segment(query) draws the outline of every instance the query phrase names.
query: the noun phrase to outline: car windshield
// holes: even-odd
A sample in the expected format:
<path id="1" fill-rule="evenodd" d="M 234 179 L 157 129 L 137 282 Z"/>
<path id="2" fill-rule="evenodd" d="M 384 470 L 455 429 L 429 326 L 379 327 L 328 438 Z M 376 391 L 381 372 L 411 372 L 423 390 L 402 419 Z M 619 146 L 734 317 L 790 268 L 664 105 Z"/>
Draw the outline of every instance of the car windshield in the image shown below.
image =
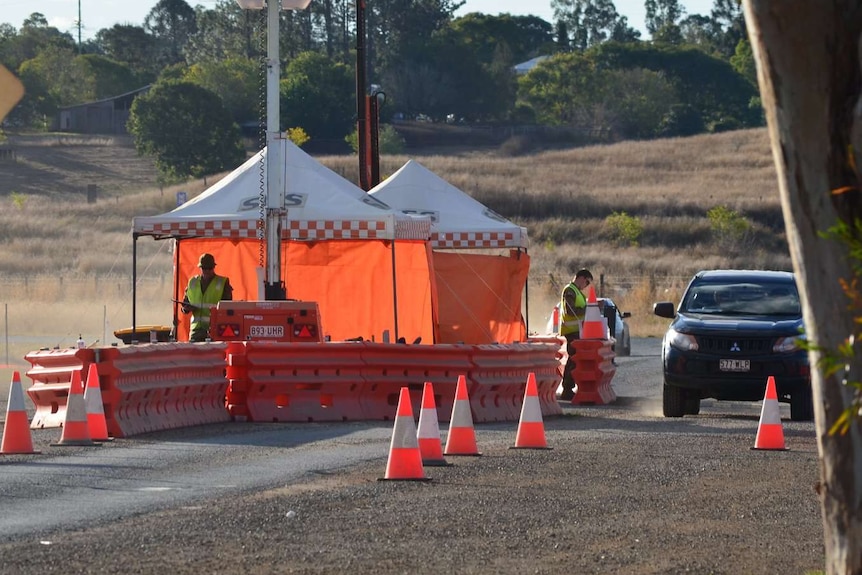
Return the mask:
<path id="1" fill-rule="evenodd" d="M 785 282 L 777 283 L 766 280 L 760 281 L 749 281 L 727 282 L 706 281 L 692 283 L 688 290 L 680 307 L 681 312 L 705 314 L 740 315 L 764 315 L 801 316 L 801 310 L 799 296 L 796 286 Z"/>

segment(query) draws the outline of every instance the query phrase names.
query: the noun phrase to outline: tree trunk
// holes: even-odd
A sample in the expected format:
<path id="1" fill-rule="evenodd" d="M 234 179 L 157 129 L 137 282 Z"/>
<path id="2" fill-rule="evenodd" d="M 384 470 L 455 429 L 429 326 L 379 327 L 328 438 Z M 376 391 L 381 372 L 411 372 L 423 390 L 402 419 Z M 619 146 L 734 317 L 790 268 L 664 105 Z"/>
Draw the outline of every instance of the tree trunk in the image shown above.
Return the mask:
<path id="1" fill-rule="evenodd" d="M 835 350 L 856 328 L 852 319 L 862 311 L 848 309 L 849 300 L 839 285 L 839 278 L 851 279 L 852 271 L 847 245 L 818 236 L 841 219 L 850 222 L 862 215 L 858 175 L 853 166 L 862 166 L 862 162 L 852 160 L 853 150 L 859 151 L 860 91 L 862 87 L 860 72 L 859 43 L 862 26 L 862 6 L 858 0 L 744 0 L 745 15 L 758 69 L 758 79 L 768 123 L 791 255 L 803 298 L 807 338 L 825 349 Z M 827 574 L 862 574 L 862 435 L 858 418 L 845 436 L 829 436 L 829 427 L 852 402 L 852 391 L 842 384 L 842 374 L 826 377 L 814 365 L 821 354 L 811 353 L 816 426 L 820 459 L 820 492 Z M 862 359 L 857 354 L 852 361 L 847 381 L 860 381 Z M 856 190 L 835 196 L 831 191 L 849 186 Z"/>

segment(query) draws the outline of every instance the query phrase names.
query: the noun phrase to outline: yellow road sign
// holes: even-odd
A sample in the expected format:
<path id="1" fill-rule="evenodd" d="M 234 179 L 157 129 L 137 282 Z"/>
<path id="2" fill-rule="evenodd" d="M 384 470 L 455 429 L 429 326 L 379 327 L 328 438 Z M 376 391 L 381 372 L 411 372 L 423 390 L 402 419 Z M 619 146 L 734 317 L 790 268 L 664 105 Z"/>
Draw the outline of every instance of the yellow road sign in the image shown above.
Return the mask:
<path id="1" fill-rule="evenodd" d="M 15 106 L 22 97 L 24 93 L 24 88 L 20 81 L 9 71 L 0 63 L 0 123 Z"/>

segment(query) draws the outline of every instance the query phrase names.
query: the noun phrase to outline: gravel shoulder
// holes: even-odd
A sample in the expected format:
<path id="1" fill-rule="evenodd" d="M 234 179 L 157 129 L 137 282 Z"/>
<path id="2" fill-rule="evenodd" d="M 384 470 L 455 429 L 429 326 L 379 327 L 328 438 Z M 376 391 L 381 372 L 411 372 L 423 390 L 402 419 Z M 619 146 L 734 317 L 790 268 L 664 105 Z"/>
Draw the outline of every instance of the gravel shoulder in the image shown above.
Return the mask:
<path id="1" fill-rule="evenodd" d="M 608 406 L 564 406 L 564 415 L 544 420 L 549 450 L 513 450 L 516 423 L 478 424 L 475 429 L 481 457 L 448 457 L 452 466 L 427 468 L 428 482 L 379 481 L 385 472 L 386 452 L 377 460 L 340 469 L 322 469 L 271 489 L 210 498 L 195 503 L 68 531 L 43 533 L 0 545 L 0 573 L 89 572 L 160 573 L 442 573 L 623 573 L 802 574 L 823 568 L 823 547 L 819 503 L 814 488 L 818 478 L 818 456 L 813 422 L 790 422 L 788 406 L 781 406 L 787 451 L 752 451 L 759 418 L 759 405 L 705 402 L 700 416 L 669 420 L 660 416 L 653 351 L 638 355 L 621 359 L 614 385 L 619 400 Z M 233 424 L 176 430 L 121 441 L 185 441 L 202 437 L 237 440 L 260 424 Z M 0 475 L 14 460 L 0 459 Z M 46 441 L 47 430 L 38 432 L 37 443 Z M 331 448 L 346 439 L 332 438 Z"/>

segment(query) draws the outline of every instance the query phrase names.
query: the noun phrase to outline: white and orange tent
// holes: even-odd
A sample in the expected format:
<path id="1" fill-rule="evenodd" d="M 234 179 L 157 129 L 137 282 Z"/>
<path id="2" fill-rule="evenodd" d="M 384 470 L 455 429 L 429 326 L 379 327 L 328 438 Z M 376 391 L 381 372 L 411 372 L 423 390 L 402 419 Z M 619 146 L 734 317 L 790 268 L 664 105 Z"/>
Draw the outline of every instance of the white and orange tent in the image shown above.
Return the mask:
<path id="1" fill-rule="evenodd" d="M 400 214 L 310 157 L 291 142 L 282 143 L 285 217 L 281 225 L 281 273 L 288 299 L 318 302 L 325 334 L 336 340 L 358 337 L 380 341 L 385 330 L 411 341 L 420 336 L 424 344 L 437 341 L 436 294 L 429 239 L 431 219 Z M 235 300 L 261 300 L 262 252 L 260 200 L 266 176 L 266 151 L 254 156 L 196 198 L 162 215 L 133 218 L 133 235 L 176 240 L 174 299 L 181 300 L 189 278 L 197 273 L 198 255 L 211 252 L 217 261 L 217 273 L 230 277 Z M 179 340 L 188 338 L 188 317 L 177 315 Z"/>
<path id="2" fill-rule="evenodd" d="M 369 195 L 403 214 L 431 217 L 431 243 L 433 250 L 433 267 L 439 299 L 439 343 L 463 342 L 472 344 L 507 343 L 526 340 L 526 329 L 521 312 L 522 295 L 529 271 L 528 238 L 526 230 L 496 213 L 415 161 L 411 159 L 395 173 L 370 191 Z M 505 257 L 491 253 L 507 249 Z"/>

